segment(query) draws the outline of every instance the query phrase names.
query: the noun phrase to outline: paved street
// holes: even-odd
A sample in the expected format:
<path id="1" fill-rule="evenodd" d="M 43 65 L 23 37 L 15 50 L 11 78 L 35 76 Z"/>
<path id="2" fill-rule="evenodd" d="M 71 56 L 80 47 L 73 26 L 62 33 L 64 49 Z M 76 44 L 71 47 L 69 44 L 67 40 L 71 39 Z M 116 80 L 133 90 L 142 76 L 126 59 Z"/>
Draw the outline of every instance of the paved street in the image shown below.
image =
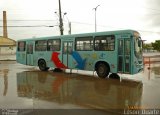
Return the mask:
<path id="1" fill-rule="evenodd" d="M 30 110 L 43 109 L 51 109 L 45 112 L 53 111 L 65 113 L 71 111 L 77 114 L 77 113 L 86 112 L 93 115 L 94 114 L 118 113 L 124 113 L 124 110 L 133 108 L 144 109 L 156 109 L 160 108 L 160 89 L 159 91 L 160 83 L 160 63 L 151 64 L 151 69 L 147 69 L 149 65 L 146 65 L 144 71 L 135 75 L 120 75 L 122 79 L 120 81 L 116 79 L 100 79 L 96 76 L 92 76 L 92 72 L 86 72 L 86 73 L 90 75 L 84 75 L 80 74 L 85 72 L 78 72 L 79 74 L 69 74 L 70 73 L 47 71 L 49 72 L 42 72 L 36 67 L 32 67 L 18 64 L 14 61 L 0 61 L 0 108 L 4 111 L 8 111 L 5 109 L 26 109 L 26 113 L 30 113 Z M 21 110 L 15 110 L 14 113 Z"/>

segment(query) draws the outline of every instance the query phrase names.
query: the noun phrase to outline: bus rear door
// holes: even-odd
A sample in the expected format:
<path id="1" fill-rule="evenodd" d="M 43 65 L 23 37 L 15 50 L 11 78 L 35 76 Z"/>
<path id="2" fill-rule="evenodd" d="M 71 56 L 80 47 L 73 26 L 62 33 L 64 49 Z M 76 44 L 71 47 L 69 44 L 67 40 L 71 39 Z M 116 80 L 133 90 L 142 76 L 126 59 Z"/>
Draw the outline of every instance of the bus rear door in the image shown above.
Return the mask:
<path id="1" fill-rule="evenodd" d="M 34 45 L 33 41 L 28 41 L 27 44 L 27 49 L 26 62 L 27 65 L 33 65 L 33 43 Z"/>
<path id="2" fill-rule="evenodd" d="M 73 60 L 72 56 L 73 48 L 73 41 L 63 41 L 63 46 L 62 57 L 62 61 L 65 66 L 68 66 L 66 67 L 72 69 L 73 67 Z"/>
<path id="3" fill-rule="evenodd" d="M 129 38 L 125 39 L 127 38 L 123 39 L 119 39 L 118 42 L 118 72 L 121 73 L 129 73 L 127 74 L 131 73 L 131 40 Z"/>

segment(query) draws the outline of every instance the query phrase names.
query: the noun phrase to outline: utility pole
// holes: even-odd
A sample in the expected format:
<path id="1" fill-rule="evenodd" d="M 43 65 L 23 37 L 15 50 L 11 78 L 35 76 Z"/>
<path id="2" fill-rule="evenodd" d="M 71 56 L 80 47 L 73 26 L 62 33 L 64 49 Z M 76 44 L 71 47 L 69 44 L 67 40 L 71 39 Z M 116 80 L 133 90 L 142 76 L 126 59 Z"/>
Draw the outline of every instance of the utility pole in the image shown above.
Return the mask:
<path id="1" fill-rule="evenodd" d="M 63 22 L 61 12 L 61 4 L 60 0 L 59 1 L 59 20 L 60 26 L 59 24 L 60 31 L 60 35 L 63 35 Z"/>
<path id="2" fill-rule="evenodd" d="M 95 32 L 97 31 L 97 27 L 96 26 L 97 26 L 96 17 L 96 12 L 97 8 L 101 5 L 98 5 L 94 8 L 92 9 L 95 10 Z"/>
<path id="3" fill-rule="evenodd" d="M 71 34 L 71 22 L 67 22 L 69 23 L 69 29 L 68 34 Z"/>
<path id="4" fill-rule="evenodd" d="M 69 36 L 71 33 L 71 23 L 68 18 L 67 16 L 66 16 L 68 23 L 69 30 L 68 31 Z M 66 11 L 63 16 L 67 15 Z M 64 19 L 64 18 L 63 17 L 63 19 Z"/>

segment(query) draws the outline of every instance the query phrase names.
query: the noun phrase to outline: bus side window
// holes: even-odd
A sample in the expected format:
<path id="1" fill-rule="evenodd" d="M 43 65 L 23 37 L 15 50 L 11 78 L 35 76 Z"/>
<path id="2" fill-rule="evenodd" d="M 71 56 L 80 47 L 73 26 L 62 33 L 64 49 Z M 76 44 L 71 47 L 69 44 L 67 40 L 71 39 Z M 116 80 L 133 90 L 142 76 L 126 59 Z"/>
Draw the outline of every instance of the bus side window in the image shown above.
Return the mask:
<path id="1" fill-rule="evenodd" d="M 27 42 L 21 41 L 19 42 L 18 43 L 18 51 L 25 51 L 26 43 Z"/>
<path id="2" fill-rule="evenodd" d="M 76 50 L 79 51 L 89 51 L 93 50 L 93 37 L 91 36 L 88 37 L 88 36 L 84 37 L 80 37 L 78 38 L 77 36 L 76 41 Z"/>
<path id="3" fill-rule="evenodd" d="M 38 41 L 36 41 L 35 44 L 35 51 L 39 51 L 40 47 L 39 49 Z"/>
<path id="4" fill-rule="evenodd" d="M 47 41 L 45 40 L 39 40 L 35 42 L 35 51 L 46 51 L 47 49 Z"/>
<path id="5" fill-rule="evenodd" d="M 115 40 L 114 36 L 110 35 L 105 35 L 101 36 L 96 36 L 95 39 L 95 48 L 93 48 L 97 51 L 110 51 L 114 50 L 115 46 Z"/>
<path id="6" fill-rule="evenodd" d="M 97 39 L 96 41 L 95 39 L 95 50 L 99 51 L 103 51 L 105 46 L 105 44 L 101 42 L 103 41 L 101 39 Z"/>
<path id="7" fill-rule="evenodd" d="M 28 44 L 27 47 L 27 54 L 33 54 L 33 45 L 32 44 Z"/>
<path id="8" fill-rule="evenodd" d="M 60 39 L 50 39 L 49 41 L 48 39 L 48 43 L 47 50 L 50 51 L 59 51 L 61 46 L 61 42 Z"/>
<path id="9" fill-rule="evenodd" d="M 126 40 L 125 43 L 125 48 L 126 46 L 125 51 L 126 55 L 130 55 L 130 40 Z"/>

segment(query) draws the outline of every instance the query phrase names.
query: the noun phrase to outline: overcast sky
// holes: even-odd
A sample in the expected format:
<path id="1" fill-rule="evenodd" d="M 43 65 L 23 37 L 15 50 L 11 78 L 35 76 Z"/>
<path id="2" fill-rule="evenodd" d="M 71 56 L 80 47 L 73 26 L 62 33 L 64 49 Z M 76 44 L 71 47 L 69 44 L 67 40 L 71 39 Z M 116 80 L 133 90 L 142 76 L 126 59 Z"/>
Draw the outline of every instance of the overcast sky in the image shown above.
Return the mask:
<path id="1" fill-rule="evenodd" d="M 94 32 L 94 12 L 93 8 L 97 6 L 97 5 L 101 5 L 97 8 L 97 31 L 119 30 L 120 29 L 132 29 L 136 30 L 140 32 L 143 40 L 147 40 L 147 42 L 153 42 L 157 39 L 160 39 L 160 0 L 61 0 L 62 13 L 67 12 L 67 14 L 64 19 L 64 23 L 67 23 L 67 18 L 73 23 L 72 26 L 72 33 L 93 32 Z M 54 12 L 58 11 L 58 0 L 0 0 L 1 1 L 0 6 L 0 15 L 5 9 L 7 12 L 7 19 L 10 20 L 52 20 L 55 26 L 58 22 L 58 17 Z M 54 30 L 59 32 L 58 29 Z M 2 15 L 0 18 L 2 21 Z M 31 30 L 33 29 L 29 28 L 31 32 Z"/>

